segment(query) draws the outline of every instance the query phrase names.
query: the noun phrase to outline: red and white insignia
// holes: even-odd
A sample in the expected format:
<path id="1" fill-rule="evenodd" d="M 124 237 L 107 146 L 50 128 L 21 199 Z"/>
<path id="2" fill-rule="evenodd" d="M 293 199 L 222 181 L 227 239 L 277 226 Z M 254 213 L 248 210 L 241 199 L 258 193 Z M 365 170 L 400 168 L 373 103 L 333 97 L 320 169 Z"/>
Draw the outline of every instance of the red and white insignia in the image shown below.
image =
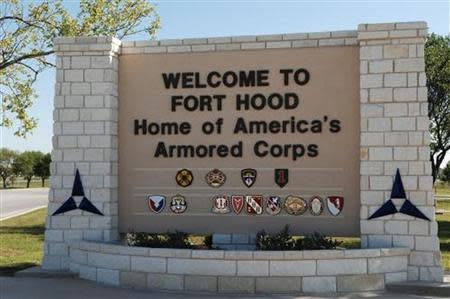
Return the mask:
<path id="1" fill-rule="evenodd" d="M 331 215 L 336 216 L 340 214 L 343 209 L 344 205 L 344 198 L 340 196 L 328 196 L 327 199 L 327 207 Z"/>
<path id="2" fill-rule="evenodd" d="M 212 200 L 213 204 L 212 211 L 214 213 L 221 214 L 225 214 L 230 212 L 231 211 L 228 203 L 228 197 L 225 195 L 215 195 Z"/>
<path id="3" fill-rule="evenodd" d="M 262 214 L 263 210 L 262 206 L 263 204 L 263 196 L 259 195 L 248 195 L 245 197 L 246 205 L 246 212 L 251 215 L 258 215 Z"/>
<path id="4" fill-rule="evenodd" d="M 236 214 L 240 214 L 241 210 L 242 211 L 244 204 L 244 196 L 240 195 L 232 195 L 231 200 L 233 210 Z"/>
<path id="5" fill-rule="evenodd" d="M 280 197 L 278 196 L 269 196 L 266 201 L 266 212 L 271 215 L 276 215 L 280 213 L 282 208 L 282 201 Z"/>

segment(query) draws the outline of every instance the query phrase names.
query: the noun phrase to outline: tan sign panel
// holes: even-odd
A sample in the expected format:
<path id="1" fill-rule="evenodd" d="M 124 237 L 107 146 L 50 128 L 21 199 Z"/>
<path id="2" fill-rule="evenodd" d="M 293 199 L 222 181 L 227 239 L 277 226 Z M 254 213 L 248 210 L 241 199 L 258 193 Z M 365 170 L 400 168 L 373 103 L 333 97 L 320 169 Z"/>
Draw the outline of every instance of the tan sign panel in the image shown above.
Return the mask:
<path id="1" fill-rule="evenodd" d="M 121 232 L 138 231 L 153 232 L 182 231 L 192 233 L 247 233 L 263 230 L 275 232 L 288 223 L 295 234 L 303 234 L 317 231 L 327 235 L 359 235 L 359 73 L 358 47 L 324 47 L 314 48 L 175 54 L 121 55 L 119 73 L 119 226 Z"/>

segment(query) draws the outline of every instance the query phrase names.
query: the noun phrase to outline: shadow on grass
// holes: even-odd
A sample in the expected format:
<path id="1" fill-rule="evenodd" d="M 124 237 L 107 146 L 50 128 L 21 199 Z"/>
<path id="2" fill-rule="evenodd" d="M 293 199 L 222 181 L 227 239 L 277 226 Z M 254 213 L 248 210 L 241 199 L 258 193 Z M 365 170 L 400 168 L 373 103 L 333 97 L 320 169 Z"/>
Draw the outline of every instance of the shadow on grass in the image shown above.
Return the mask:
<path id="1" fill-rule="evenodd" d="M 438 223 L 438 234 L 440 238 L 450 238 L 450 219 L 449 221 L 445 220 L 439 220 Z"/>
<path id="2" fill-rule="evenodd" d="M 43 235 L 45 230 L 45 226 L 43 225 L 34 225 L 30 226 L 18 226 L 20 227 L 14 226 L 0 226 L 0 233 L 1 235 L 6 234 L 22 234 L 39 235 Z"/>
<path id="3" fill-rule="evenodd" d="M 28 268 L 39 265 L 36 263 L 32 263 L 27 262 L 23 263 L 19 263 L 11 265 L 5 266 L 0 266 L 0 276 L 14 276 L 15 272 L 23 270 L 27 268 Z"/>

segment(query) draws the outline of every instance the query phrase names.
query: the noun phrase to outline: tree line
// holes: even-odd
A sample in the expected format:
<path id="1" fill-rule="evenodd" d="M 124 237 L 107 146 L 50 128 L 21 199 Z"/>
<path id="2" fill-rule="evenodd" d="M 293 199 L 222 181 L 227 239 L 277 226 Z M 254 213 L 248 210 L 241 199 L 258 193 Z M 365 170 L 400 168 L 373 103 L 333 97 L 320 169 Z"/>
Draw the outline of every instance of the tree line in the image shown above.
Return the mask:
<path id="1" fill-rule="evenodd" d="M 14 182 L 17 177 L 23 177 L 26 182 L 26 187 L 29 188 L 33 177 L 37 177 L 41 179 L 43 188 L 45 184 L 45 180 L 49 178 L 50 174 L 50 169 L 51 157 L 50 153 L 45 153 L 38 151 L 25 151 L 21 153 L 7 148 L 0 148 L 0 176 L 2 179 L 4 189 Z"/>

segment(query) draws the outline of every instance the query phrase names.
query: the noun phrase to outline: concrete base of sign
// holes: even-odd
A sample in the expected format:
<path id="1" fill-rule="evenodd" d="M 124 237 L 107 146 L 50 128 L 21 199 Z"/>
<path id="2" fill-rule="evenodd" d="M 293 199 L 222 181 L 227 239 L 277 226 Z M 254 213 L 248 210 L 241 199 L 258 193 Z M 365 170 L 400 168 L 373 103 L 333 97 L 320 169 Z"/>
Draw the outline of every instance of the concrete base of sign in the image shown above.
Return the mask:
<path id="1" fill-rule="evenodd" d="M 101 243 L 77 242 L 70 245 L 70 271 L 78 273 L 81 278 L 108 284 L 147 289 L 197 291 L 225 293 L 307 293 L 327 292 L 325 293 L 383 290 L 386 283 L 407 281 L 408 257 L 411 249 L 403 248 L 339 250 L 283 251 L 238 251 L 171 249 L 133 247 Z"/>
<path id="2" fill-rule="evenodd" d="M 231 250 L 256 250 L 256 234 L 212 234 L 212 248 L 216 249 Z"/>

